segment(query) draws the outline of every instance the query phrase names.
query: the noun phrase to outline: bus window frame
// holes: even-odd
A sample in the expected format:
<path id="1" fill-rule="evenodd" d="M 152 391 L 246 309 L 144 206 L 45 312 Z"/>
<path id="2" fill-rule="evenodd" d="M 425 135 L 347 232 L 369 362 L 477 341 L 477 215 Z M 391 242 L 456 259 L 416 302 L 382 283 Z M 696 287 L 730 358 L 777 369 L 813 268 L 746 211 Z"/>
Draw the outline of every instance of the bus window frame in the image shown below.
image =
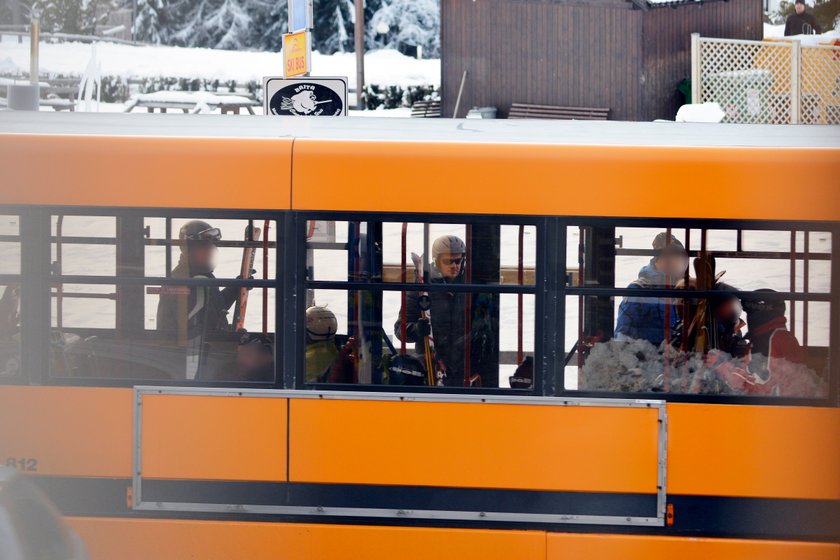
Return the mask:
<path id="1" fill-rule="evenodd" d="M 252 210 L 160 208 L 152 207 L 129 207 L 1 206 L 0 211 L 21 216 L 21 280 L 27 277 L 27 289 L 21 292 L 21 315 L 29 320 L 21 322 L 21 340 L 22 374 L 12 384 L 97 387 L 130 387 L 146 384 L 179 387 L 257 388 L 263 389 L 282 388 L 281 364 L 284 346 L 277 341 L 280 325 L 284 325 L 282 294 L 287 283 L 283 273 L 283 252 L 277 252 L 284 242 L 284 230 L 289 212 Z M 268 288 L 275 291 L 274 352 L 275 356 L 274 381 L 268 382 L 213 380 L 182 380 L 93 377 L 65 377 L 52 375 L 49 362 L 51 323 L 51 286 L 59 283 L 97 285 L 138 285 L 151 286 L 174 285 Z M 275 255 L 274 278 L 266 280 L 256 279 L 174 279 L 169 277 L 149 276 L 126 278 L 113 276 L 77 275 L 53 275 L 52 252 L 54 238 L 52 234 L 52 221 L 56 215 L 69 216 L 96 216 L 107 217 L 126 216 L 142 218 L 217 219 L 273 221 L 274 229 L 272 242 Z"/>
<path id="2" fill-rule="evenodd" d="M 469 293 L 522 294 L 534 296 L 534 379 L 531 389 L 488 387 L 475 388 L 450 386 L 444 387 L 417 385 L 305 383 L 305 329 L 299 329 L 296 339 L 296 363 L 295 388 L 313 390 L 379 392 L 404 392 L 454 394 L 479 394 L 517 396 L 543 396 L 543 378 L 540 357 L 546 354 L 543 349 L 543 323 L 540 319 L 539 311 L 543 294 L 540 289 L 544 282 L 540 253 L 544 249 L 543 232 L 546 221 L 543 216 L 522 216 L 510 215 L 406 213 L 295 211 L 297 237 L 299 249 L 297 270 L 301 272 L 298 278 L 299 307 L 294 314 L 300 325 L 305 324 L 306 292 L 311 289 L 346 291 L 394 292 L 415 291 L 419 284 L 412 282 L 355 281 L 357 282 L 306 280 L 307 223 L 311 220 L 326 220 L 340 222 L 359 222 L 437 224 L 478 224 L 524 226 L 535 227 L 535 284 L 517 285 L 491 284 L 467 284 L 440 286 L 426 284 L 423 288 L 429 291 L 444 291 Z"/>
<path id="3" fill-rule="evenodd" d="M 777 292 L 778 299 L 805 301 L 826 302 L 830 305 L 829 348 L 840 348 L 840 256 L 840 222 L 750 220 L 680 218 L 558 217 L 559 222 L 564 231 L 571 227 L 654 228 L 664 231 L 669 228 L 677 234 L 686 229 L 772 231 L 822 232 L 831 234 L 830 270 L 831 280 L 829 292 Z M 555 394 L 560 397 L 607 398 L 636 396 L 643 399 L 657 398 L 677 403 L 732 404 L 791 406 L 840 407 L 840 359 L 829 358 L 827 395 L 818 398 L 767 396 L 724 395 L 654 392 L 641 392 L 635 393 L 566 389 L 564 366 L 558 373 L 558 390 Z M 594 296 L 622 297 L 626 295 L 640 295 L 650 297 L 683 297 L 685 292 L 673 289 L 630 288 L 601 286 L 589 287 L 568 286 L 564 283 L 559 297 L 560 319 L 557 338 L 563 345 L 563 352 L 569 351 L 565 347 L 565 307 L 567 297 Z M 740 290 L 726 293 L 740 297 L 753 292 Z M 711 292 L 692 292 L 699 297 L 716 295 Z M 565 267 L 566 248 L 565 241 L 560 250 L 563 254 Z"/>
<path id="4" fill-rule="evenodd" d="M 303 211 L 299 210 L 253 210 L 160 208 L 148 207 L 82 207 L 5 205 L 0 211 L 20 216 L 21 256 L 20 282 L 26 277 L 26 287 L 21 294 L 21 315 L 27 319 L 21 323 L 21 376 L 1 383 L 68 386 L 130 387 L 142 384 L 142 380 L 98 378 L 59 378 L 49 376 L 47 354 L 49 349 L 50 317 L 49 299 L 38 294 L 49 294 L 51 242 L 50 220 L 53 215 L 113 216 L 120 214 L 154 217 L 241 219 L 269 219 L 275 222 L 275 326 L 275 379 L 273 383 L 244 383 L 228 381 L 155 381 L 154 385 L 184 387 L 252 388 L 298 390 L 344 390 L 366 392 L 493 394 L 515 397 L 525 395 L 561 398 L 617 398 L 660 399 L 676 403 L 840 407 L 840 358 L 829 364 L 829 386 L 825 398 L 805 398 L 666 393 L 659 392 L 629 393 L 571 390 L 565 389 L 565 310 L 567 297 L 574 295 L 577 289 L 566 285 L 566 243 L 568 227 L 592 226 L 722 230 L 817 231 L 831 233 L 831 288 L 825 296 L 833 310 L 840 310 L 840 222 L 774 221 L 691 218 L 656 218 L 510 215 Z M 282 328 L 293 318 L 298 326 L 303 324 L 305 313 L 306 221 L 313 219 L 348 221 L 360 221 L 432 223 L 486 223 L 536 226 L 536 278 L 532 288 L 535 299 L 534 384 L 530 390 L 476 388 L 369 385 L 305 385 L 304 342 L 303 329 Z M 829 348 L 840 348 L 840 311 L 830 313 Z M 401 284 L 389 283 L 334 284 L 336 288 L 387 289 L 399 291 Z M 482 292 L 510 291 L 515 293 L 520 288 L 497 290 L 498 286 L 481 285 Z M 250 281 L 224 280 L 214 285 L 248 285 Z M 627 288 L 594 288 L 618 296 Z M 71 277 L 86 283 L 93 277 Z M 13 278 L 0 275 L 0 282 Z"/>
<path id="5" fill-rule="evenodd" d="M 18 217 L 18 235 L 2 235 L 2 241 L 8 243 L 18 243 L 20 258 L 17 268 L 18 272 L 14 274 L 0 274 L 0 285 L 4 290 L 15 283 L 20 288 L 19 314 L 22 318 L 24 292 L 23 285 L 24 270 L 27 265 L 24 258 L 23 243 L 24 237 L 24 227 L 29 224 L 24 224 L 21 212 L 15 209 L 3 207 L 0 211 L 2 215 Z M 19 340 L 18 345 L 18 354 L 19 370 L 16 375 L 7 377 L 0 377 L 0 385 L 13 385 L 22 383 L 26 378 L 24 363 L 24 345 L 23 340 L 24 328 L 28 327 L 21 319 L 18 329 Z"/>

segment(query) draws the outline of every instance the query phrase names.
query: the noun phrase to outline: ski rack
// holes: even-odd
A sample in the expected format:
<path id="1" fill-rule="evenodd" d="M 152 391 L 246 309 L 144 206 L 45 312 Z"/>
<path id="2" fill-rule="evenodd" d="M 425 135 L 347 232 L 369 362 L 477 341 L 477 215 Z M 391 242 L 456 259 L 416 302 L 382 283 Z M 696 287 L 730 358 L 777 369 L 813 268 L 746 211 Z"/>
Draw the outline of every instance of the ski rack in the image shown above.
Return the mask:
<path id="1" fill-rule="evenodd" d="M 542 397 L 474 395 L 358 392 L 352 391 L 304 391 L 249 389 L 184 388 L 146 386 L 134 386 L 133 391 L 134 422 L 131 508 L 139 511 L 312 516 L 489 522 L 664 527 L 666 522 L 667 412 L 665 400 L 634 399 Z M 143 399 L 147 395 L 215 396 L 224 397 L 379 401 L 491 404 L 515 404 L 537 406 L 636 408 L 657 408 L 657 474 L 656 511 L 654 516 L 553 514 L 481 511 L 398 509 L 351 507 L 300 506 L 153 501 L 143 501 L 142 443 Z"/>

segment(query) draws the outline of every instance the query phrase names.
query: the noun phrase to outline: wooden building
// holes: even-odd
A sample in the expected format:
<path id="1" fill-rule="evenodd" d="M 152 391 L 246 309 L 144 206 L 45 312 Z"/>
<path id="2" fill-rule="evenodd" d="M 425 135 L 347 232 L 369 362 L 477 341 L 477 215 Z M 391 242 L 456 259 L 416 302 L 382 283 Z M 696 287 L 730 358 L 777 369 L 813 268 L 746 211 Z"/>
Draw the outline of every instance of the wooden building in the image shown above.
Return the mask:
<path id="1" fill-rule="evenodd" d="M 472 106 L 496 106 L 500 117 L 505 117 L 512 103 L 517 103 L 610 108 L 610 119 L 633 120 L 673 119 L 680 102 L 677 85 L 690 74 L 690 33 L 697 32 L 704 36 L 760 40 L 763 32 L 762 2 L 758 0 L 695 0 L 664 3 L 641 0 L 441 0 L 442 92 L 443 115 L 452 117 L 464 71 L 466 75 L 458 116 L 463 117 Z"/>

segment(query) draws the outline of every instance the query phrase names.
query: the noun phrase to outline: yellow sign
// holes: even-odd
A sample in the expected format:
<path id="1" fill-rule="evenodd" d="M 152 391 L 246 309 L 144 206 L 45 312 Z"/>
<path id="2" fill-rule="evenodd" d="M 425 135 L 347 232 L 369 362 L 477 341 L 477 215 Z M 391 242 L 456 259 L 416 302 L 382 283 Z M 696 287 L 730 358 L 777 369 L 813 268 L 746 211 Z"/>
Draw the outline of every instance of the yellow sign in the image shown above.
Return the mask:
<path id="1" fill-rule="evenodd" d="M 311 65 L 309 32 L 304 31 L 296 33 L 284 34 L 283 40 L 284 77 L 290 77 L 301 76 L 310 72 Z"/>

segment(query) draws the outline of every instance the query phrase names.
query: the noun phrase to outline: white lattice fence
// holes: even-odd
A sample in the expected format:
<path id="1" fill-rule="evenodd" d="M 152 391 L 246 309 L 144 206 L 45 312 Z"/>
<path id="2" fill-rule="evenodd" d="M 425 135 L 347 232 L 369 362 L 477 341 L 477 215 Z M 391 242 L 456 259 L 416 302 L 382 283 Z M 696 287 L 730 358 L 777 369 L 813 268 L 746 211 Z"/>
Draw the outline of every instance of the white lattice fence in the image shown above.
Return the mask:
<path id="1" fill-rule="evenodd" d="M 805 124 L 840 124 L 840 47 L 817 46 L 819 47 L 801 47 L 801 64 L 800 91 L 801 107 L 800 114 L 801 122 Z"/>
<path id="2" fill-rule="evenodd" d="M 774 42 L 704 38 L 692 35 L 692 86 L 694 103 L 717 102 L 725 112 L 724 122 L 742 123 L 797 124 L 840 124 L 840 47 L 802 47 L 796 41 Z"/>

